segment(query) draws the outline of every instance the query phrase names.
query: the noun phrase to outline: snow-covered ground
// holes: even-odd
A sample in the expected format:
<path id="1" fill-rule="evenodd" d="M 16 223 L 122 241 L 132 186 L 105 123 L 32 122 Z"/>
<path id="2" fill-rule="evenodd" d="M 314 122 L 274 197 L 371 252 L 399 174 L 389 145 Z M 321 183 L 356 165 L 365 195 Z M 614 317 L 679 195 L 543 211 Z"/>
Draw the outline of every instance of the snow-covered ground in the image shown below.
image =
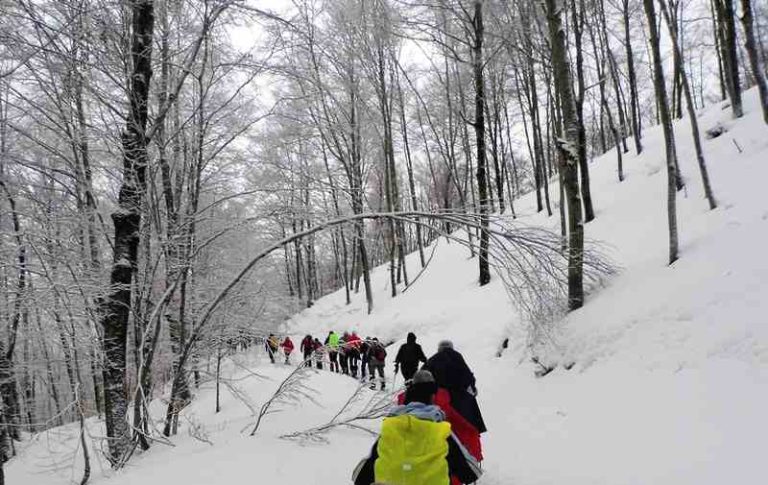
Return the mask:
<path id="1" fill-rule="evenodd" d="M 703 130 L 722 122 L 730 131 L 704 143 L 711 179 L 720 207 L 710 212 L 704 199 L 686 119 L 676 124 L 679 158 L 688 188 L 678 200 L 681 260 L 667 267 L 666 187 L 661 132 L 655 128 L 646 131 L 643 156 L 625 156 L 626 181 L 618 183 L 613 151 L 593 163 L 591 173 L 597 219 L 586 226 L 587 237 L 606 243 L 622 271 L 589 297 L 586 306 L 560 322 L 554 335 L 556 352 L 546 358 L 576 363 L 569 371 L 561 367 L 542 378 L 536 378 L 518 318 L 497 278 L 487 287 L 477 288 L 476 263 L 460 245 L 440 240 L 432 263 L 415 285 L 394 299 L 389 297 L 387 267 L 377 268 L 372 277 L 376 294 L 374 314 L 366 315 L 363 294 L 346 307 L 343 292 L 332 294 L 286 323 L 286 331 L 299 338 L 306 332 L 322 337 L 330 328 L 398 340 L 413 330 L 429 355 L 440 338 L 451 338 L 473 368 L 478 379 L 479 399 L 490 431 L 484 437 L 485 455 L 483 484 L 555 485 L 638 484 L 671 485 L 764 484 L 768 475 L 768 417 L 768 257 L 764 254 L 768 239 L 768 130 L 758 114 L 755 90 L 746 93 L 747 114 L 739 121 L 730 120 L 730 111 L 714 106 L 699 117 Z M 186 412 L 173 447 L 158 445 L 115 475 L 96 466 L 92 483 L 115 485 L 282 483 L 286 485 L 348 483 L 352 467 L 368 450 L 373 438 L 360 430 L 338 429 L 326 435 L 327 442 L 296 443 L 278 436 L 327 422 L 357 387 L 352 379 L 324 372 L 314 374 L 307 382 L 317 393 L 316 403 L 306 400 L 268 417 L 255 437 L 248 436 L 253 420 L 249 407 L 223 389 L 223 412 L 214 414 L 214 396 L 209 383 Z M 62 438 L 77 431 L 65 427 L 22 444 L 21 456 L 8 464 L 7 481 L 10 485 L 63 484 L 79 479 L 78 461 L 70 455 L 76 440 Z M 236 356 L 225 365 L 226 373 L 257 409 L 290 371 L 288 366 L 266 364 L 258 352 Z M 526 196 L 516 207 L 523 223 L 557 228 L 558 218 L 535 213 L 534 199 Z M 510 345 L 500 358 L 496 356 L 503 338 L 510 337 Z M 418 258 L 410 255 L 410 273 L 417 272 Z M 99 423 L 90 423 L 91 432 L 99 434 Z"/>

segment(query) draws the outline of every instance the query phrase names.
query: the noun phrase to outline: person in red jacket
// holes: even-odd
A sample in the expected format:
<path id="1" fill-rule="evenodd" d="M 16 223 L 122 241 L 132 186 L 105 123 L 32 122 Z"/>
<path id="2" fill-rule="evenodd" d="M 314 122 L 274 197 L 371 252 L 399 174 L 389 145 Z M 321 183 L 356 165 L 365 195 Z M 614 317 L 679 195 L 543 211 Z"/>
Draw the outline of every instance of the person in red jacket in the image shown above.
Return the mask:
<path id="1" fill-rule="evenodd" d="M 285 364 L 288 365 L 290 364 L 290 355 L 294 349 L 294 345 L 292 341 L 289 336 L 286 336 L 280 346 L 281 346 L 285 355 Z"/>
<path id="2" fill-rule="evenodd" d="M 311 361 L 314 350 L 314 340 L 312 336 L 308 334 L 303 339 L 300 344 L 300 350 L 303 352 L 304 364 L 307 367 L 312 367 L 312 363 Z"/>
<path id="3" fill-rule="evenodd" d="M 451 395 L 445 388 L 438 388 L 433 400 L 433 403 L 441 408 L 445 415 L 447 420 L 451 425 L 451 430 L 459 441 L 479 464 L 483 458 L 480 434 L 476 428 L 451 406 Z M 403 392 L 398 395 L 397 399 L 399 405 L 404 405 L 406 394 L 407 393 Z M 457 477 L 451 477 L 451 485 L 462 485 Z M 407 381 L 406 386 L 409 386 L 411 381 Z"/>
<path id="4" fill-rule="evenodd" d="M 347 346 L 348 348 L 347 355 L 350 371 L 353 378 L 357 378 L 357 375 L 359 367 L 361 340 L 359 336 L 353 330 L 347 341 Z"/>

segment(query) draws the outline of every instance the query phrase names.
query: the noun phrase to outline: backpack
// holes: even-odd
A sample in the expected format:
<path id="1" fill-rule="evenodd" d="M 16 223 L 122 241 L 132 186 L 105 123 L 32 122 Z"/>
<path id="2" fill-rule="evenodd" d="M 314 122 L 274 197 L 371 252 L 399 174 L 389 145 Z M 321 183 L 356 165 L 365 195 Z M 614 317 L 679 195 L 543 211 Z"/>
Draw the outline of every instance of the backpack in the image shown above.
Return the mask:
<path id="1" fill-rule="evenodd" d="M 380 361 L 384 361 L 387 355 L 386 351 L 383 346 L 379 345 L 376 345 L 373 349 L 373 355 L 374 359 Z"/>
<path id="2" fill-rule="evenodd" d="M 374 464 L 374 473 L 376 482 L 428 485 L 444 485 L 449 483 L 449 467 L 447 458 L 449 451 L 448 439 L 451 435 L 450 423 L 422 420 L 410 415 L 399 416 L 386 418 L 382 424 L 381 434 L 377 446 L 378 457 Z"/>

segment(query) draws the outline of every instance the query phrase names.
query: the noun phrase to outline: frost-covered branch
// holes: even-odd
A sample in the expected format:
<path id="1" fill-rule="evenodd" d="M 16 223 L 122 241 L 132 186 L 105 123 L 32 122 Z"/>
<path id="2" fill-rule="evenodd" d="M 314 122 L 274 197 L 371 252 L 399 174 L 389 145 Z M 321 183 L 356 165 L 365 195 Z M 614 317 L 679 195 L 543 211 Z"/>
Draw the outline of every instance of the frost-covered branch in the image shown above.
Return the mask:
<path id="1" fill-rule="evenodd" d="M 346 427 L 363 431 L 376 436 L 376 432 L 365 427 L 360 423 L 379 419 L 385 416 L 394 403 L 399 389 L 390 393 L 378 392 L 365 399 L 368 392 L 366 384 L 360 384 L 353 392 L 335 415 L 327 423 L 311 428 L 282 435 L 282 439 L 325 443 L 329 441 L 326 436 L 330 431 L 340 427 Z M 362 406 L 357 406 L 362 402 Z"/>
<path id="2" fill-rule="evenodd" d="M 303 400 L 307 400 L 311 402 L 316 402 L 315 397 L 316 391 L 306 384 L 306 379 L 315 372 L 310 368 L 300 365 L 293 370 L 280 384 L 277 389 L 272 395 L 261 407 L 256 415 L 256 421 L 249 436 L 252 436 L 257 432 L 264 418 L 269 415 L 282 411 L 284 407 L 297 405 Z"/>

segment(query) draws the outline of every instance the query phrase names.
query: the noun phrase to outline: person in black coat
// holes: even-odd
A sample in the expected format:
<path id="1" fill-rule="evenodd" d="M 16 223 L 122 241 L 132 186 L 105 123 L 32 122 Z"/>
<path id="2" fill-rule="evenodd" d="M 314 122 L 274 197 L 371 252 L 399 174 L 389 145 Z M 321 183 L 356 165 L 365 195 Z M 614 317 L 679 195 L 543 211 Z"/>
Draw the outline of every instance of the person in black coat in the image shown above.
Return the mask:
<path id="1" fill-rule="evenodd" d="M 366 337 L 360 344 L 361 370 L 361 381 L 364 382 L 366 381 L 366 377 L 369 369 L 368 369 L 370 361 L 370 338 Z"/>
<path id="2" fill-rule="evenodd" d="M 312 365 L 311 361 L 312 355 L 314 351 L 314 338 L 309 334 L 305 336 L 300 345 L 300 349 L 303 353 L 304 362 L 306 367 L 311 367 Z"/>
<path id="3" fill-rule="evenodd" d="M 401 345 L 396 356 L 395 363 L 395 374 L 397 374 L 399 368 L 402 372 L 403 378 L 407 381 L 412 379 L 418 368 L 420 362 L 426 363 L 427 359 L 420 345 L 416 343 L 416 337 L 414 333 L 410 332 L 407 336 L 407 340 L 405 344 Z"/>
<path id="4" fill-rule="evenodd" d="M 445 340 L 440 342 L 437 353 L 428 359 L 423 369 L 428 370 L 432 373 L 439 387 L 445 388 L 450 393 L 452 406 L 481 433 L 488 431 L 485 424 L 476 399 L 477 393 L 476 381 L 474 375 L 460 353 L 454 349 L 451 341 Z"/>

